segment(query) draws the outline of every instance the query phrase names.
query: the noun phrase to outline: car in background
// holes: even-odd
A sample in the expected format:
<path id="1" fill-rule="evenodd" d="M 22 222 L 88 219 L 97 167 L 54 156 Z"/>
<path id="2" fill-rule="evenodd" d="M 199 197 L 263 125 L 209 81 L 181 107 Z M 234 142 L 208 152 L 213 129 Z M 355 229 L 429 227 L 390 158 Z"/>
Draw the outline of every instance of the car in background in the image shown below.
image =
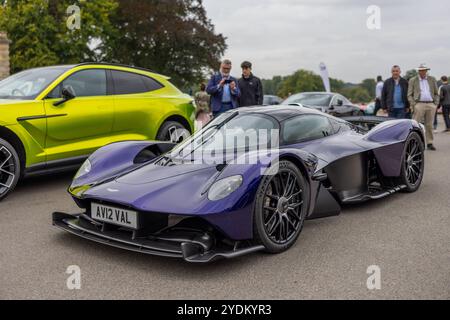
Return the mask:
<path id="1" fill-rule="evenodd" d="M 100 147 L 115 142 L 127 140 L 171 140 L 181 132 L 192 133 L 195 108 L 192 97 L 184 94 L 168 81 L 168 77 L 142 69 L 119 65 L 96 63 L 84 63 L 77 65 L 55 66 L 27 70 L 11 76 L 0 82 L 0 200 L 12 191 L 21 177 L 26 175 L 46 173 L 56 170 L 76 168 L 93 152 Z"/>
<path id="2" fill-rule="evenodd" d="M 282 100 L 280 97 L 273 95 L 264 95 L 263 101 L 263 105 L 277 105 L 281 104 Z"/>
<path id="3" fill-rule="evenodd" d="M 366 105 L 360 105 L 361 110 L 363 111 L 365 115 L 370 115 L 377 116 L 374 114 L 375 110 L 375 102 L 371 102 Z"/>
<path id="4" fill-rule="evenodd" d="M 364 114 L 359 107 L 353 104 L 346 98 L 340 94 L 335 93 L 319 92 L 305 92 L 301 93 L 295 94 L 286 99 L 282 104 L 287 105 L 293 105 L 302 106 L 315 109 L 334 116 L 338 117 L 357 116 L 364 115 Z"/>

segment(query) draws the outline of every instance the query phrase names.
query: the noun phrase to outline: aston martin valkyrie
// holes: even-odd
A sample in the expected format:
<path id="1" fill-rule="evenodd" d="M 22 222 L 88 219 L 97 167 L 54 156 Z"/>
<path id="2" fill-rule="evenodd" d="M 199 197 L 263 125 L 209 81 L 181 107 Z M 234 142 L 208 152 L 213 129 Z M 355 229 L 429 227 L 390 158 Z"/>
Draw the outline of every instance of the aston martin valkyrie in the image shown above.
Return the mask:
<path id="1" fill-rule="evenodd" d="M 271 253 L 282 252 L 293 246 L 301 232 L 305 220 L 339 215 L 342 205 L 384 198 L 396 192 L 414 192 L 420 187 L 424 173 L 424 137 L 423 126 L 413 120 L 390 120 L 383 118 L 352 117 L 347 121 L 312 109 L 294 106 L 238 108 L 221 115 L 191 137 L 178 145 L 166 142 L 136 141 L 114 143 L 99 149 L 80 168 L 68 191 L 81 209 L 77 214 L 53 212 L 54 225 L 77 236 L 108 245 L 148 254 L 182 258 L 191 262 L 207 262 L 220 258 L 230 258 L 261 250 Z"/>

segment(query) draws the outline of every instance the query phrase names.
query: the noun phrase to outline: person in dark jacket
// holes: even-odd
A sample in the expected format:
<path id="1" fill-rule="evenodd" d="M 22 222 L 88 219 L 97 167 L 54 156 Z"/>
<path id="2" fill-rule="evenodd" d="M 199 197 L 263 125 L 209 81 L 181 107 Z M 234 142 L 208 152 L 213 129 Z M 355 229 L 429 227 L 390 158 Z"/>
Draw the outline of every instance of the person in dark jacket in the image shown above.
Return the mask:
<path id="1" fill-rule="evenodd" d="M 442 110 L 443 116 L 445 122 L 446 128 L 444 131 L 446 132 L 450 131 L 450 85 L 448 82 L 448 77 L 444 75 L 441 79 L 442 81 L 442 85 L 440 88 L 440 105 L 442 106 Z"/>
<path id="2" fill-rule="evenodd" d="M 210 102 L 213 115 L 216 116 L 229 110 L 234 109 L 239 107 L 239 103 L 238 101 L 240 94 L 238 83 L 237 79 L 230 75 L 232 65 L 231 61 L 226 59 L 221 63 L 221 67 L 220 71 L 212 76 L 208 83 L 206 91 L 212 97 Z"/>
<path id="3" fill-rule="evenodd" d="M 382 109 L 387 111 L 390 117 L 400 119 L 406 118 L 406 114 L 409 113 L 409 103 L 407 95 L 408 93 L 408 81 L 401 77 L 401 70 L 398 65 L 393 66 L 391 71 L 392 77 L 386 80 L 383 87 L 381 95 L 381 103 Z"/>
<path id="4" fill-rule="evenodd" d="M 249 61 L 245 61 L 241 64 L 242 72 L 242 78 L 240 78 L 238 82 L 240 93 L 239 103 L 240 107 L 259 105 L 263 105 L 263 87 L 260 79 L 252 74 L 252 65 Z"/>
<path id="5" fill-rule="evenodd" d="M 435 114 L 434 119 L 433 125 L 434 133 L 437 133 L 438 124 L 438 112 L 441 108 L 442 106 L 440 103 L 437 107 Z M 440 80 L 437 81 L 437 85 L 439 90 L 438 92 L 440 92 L 440 88 L 442 87 L 443 83 L 443 77 L 445 77 L 446 76 L 442 76 Z"/>

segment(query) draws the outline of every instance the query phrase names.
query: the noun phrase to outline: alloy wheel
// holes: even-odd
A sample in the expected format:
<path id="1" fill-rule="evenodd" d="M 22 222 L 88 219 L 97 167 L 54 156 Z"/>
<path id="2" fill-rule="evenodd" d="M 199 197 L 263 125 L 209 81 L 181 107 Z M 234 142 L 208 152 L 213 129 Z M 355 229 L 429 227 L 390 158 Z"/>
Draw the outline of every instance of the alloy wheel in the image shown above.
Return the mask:
<path id="1" fill-rule="evenodd" d="M 416 185 L 420 180 L 421 175 L 423 166 L 423 159 L 424 155 L 419 145 L 419 142 L 415 139 L 411 139 L 406 147 L 405 157 L 404 164 L 406 172 L 406 178 L 408 182 L 412 185 Z"/>
<path id="2" fill-rule="evenodd" d="M 12 186 L 14 182 L 16 175 L 15 176 L 16 169 L 16 165 L 12 153 L 4 146 L 0 144 L 0 196 L 8 192 Z"/>
<path id="3" fill-rule="evenodd" d="M 303 219 L 302 215 L 303 199 L 303 191 L 301 183 L 294 172 L 288 169 L 282 170 L 272 178 L 264 196 L 263 204 L 264 204 L 263 210 L 264 226 L 267 235 L 275 244 L 284 244 L 290 241 L 301 227 Z"/>

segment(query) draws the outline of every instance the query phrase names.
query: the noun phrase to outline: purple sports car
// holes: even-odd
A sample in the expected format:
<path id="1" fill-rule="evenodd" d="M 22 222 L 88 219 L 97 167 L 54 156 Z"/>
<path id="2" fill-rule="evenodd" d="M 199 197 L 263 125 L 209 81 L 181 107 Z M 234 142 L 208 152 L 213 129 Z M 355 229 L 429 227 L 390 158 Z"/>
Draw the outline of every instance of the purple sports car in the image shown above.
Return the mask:
<path id="1" fill-rule="evenodd" d="M 278 253 L 286 250 L 296 242 L 306 219 L 320 218 L 340 214 L 341 205 L 382 198 L 398 191 L 413 192 L 419 188 L 424 174 L 424 139 L 423 126 L 412 120 L 389 120 L 373 117 L 360 117 L 343 120 L 309 108 L 286 106 L 241 108 L 222 114 L 193 136 L 177 145 L 169 143 L 145 141 L 133 141 L 110 144 L 98 150 L 85 162 L 76 175 L 69 191 L 82 212 L 78 214 L 54 212 L 52 224 L 75 235 L 107 245 L 148 254 L 181 258 L 191 262 L 207 262 L 222 258 L 231 258 L 261 250 L 271 253 Z"/>

